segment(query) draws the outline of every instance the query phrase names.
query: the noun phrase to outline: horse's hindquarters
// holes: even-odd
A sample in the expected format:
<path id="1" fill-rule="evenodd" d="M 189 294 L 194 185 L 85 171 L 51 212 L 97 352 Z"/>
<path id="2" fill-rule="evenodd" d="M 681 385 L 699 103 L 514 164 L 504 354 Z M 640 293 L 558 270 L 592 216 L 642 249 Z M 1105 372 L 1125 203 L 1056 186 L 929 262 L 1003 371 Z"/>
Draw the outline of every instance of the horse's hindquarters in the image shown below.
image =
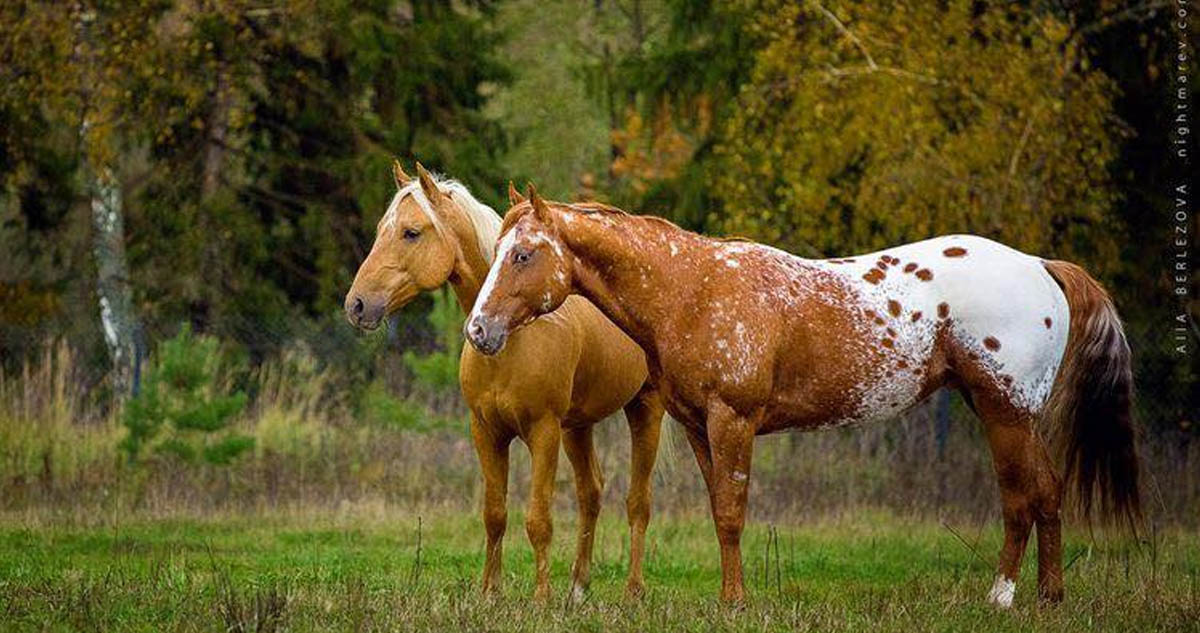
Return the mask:
<path id="1" fill-rule="evenodd" d="M 943 299 L 951 315 L 949 337 L 958 352 L 958 373 L 978 372 L 981 379 L 995 386 L 1012 405 L 1031 412 L 1039 412 L 1048 399 L 1063 357 L 1069 332 L 1070 315 L 1065 296 L 1038 259 L 1026 255 L 1001 260 L 970 275 L 950 279 L 943 290 Z"/>
<path id="2" fill-rule="evenodd" d="M 989 385 L 1008 404 L 1036 412 L 1045 404 L 1061 361 L 1068 331 L 1069 313 L 1062 291 L 1045 270 L 1040 260 L 982 238 L 956 236 L 896 247 L 879 253 L 810 264 L 803 287 L 816 290 L 793 316 L 784 318 L 780 340 L 770 348 L 775 357 L 773 390 L 764 433 L 789 427 L 809 430 L 889 419 L 908 409 L 948 382 Z M 779 312 L 790 315 L 785 304 Z"/>

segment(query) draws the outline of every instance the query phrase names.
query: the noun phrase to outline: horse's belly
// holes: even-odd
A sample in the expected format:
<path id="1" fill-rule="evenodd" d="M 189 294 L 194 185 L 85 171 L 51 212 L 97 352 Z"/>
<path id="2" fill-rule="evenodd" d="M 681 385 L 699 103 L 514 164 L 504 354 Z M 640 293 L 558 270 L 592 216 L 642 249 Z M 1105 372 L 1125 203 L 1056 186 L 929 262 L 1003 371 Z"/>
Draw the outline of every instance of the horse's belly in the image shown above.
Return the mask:
<path id="1" fill-rule="evenodd" d="M 871 332 L 857 332 L 843 340 L 858 340 L 860 346 L 873 352 L 847 355 L 857 361 L 848 361 L 844 368 L 827 367 L 816 371 L 811 369 L 795 381 L 794 387 L 778 390 L 759 433 L 769 433 L 787 429 L 813 431 L 886 420 L 911 408 L 943 383 L 945 366 L 935 348 L 935 336 L 933 328 L 910 328 L 907 332 L 894 329 L 893 345 L 879 350 L 879 339 Z"/>

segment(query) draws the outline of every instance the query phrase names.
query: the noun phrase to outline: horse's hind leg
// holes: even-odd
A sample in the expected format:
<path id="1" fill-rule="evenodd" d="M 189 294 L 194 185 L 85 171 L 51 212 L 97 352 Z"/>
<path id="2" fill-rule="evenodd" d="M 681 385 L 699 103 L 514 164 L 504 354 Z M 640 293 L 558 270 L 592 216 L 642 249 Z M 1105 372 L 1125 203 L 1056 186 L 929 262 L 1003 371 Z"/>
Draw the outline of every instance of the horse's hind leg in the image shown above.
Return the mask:
<path id="1" fill-rule="evenodd" d="M 1043 442 L 1038 439 L 1038 452 L 1041 465 L 1038 469 L 1039 492 L 1035 510 L 1035 520 L 1038 545 L 1038 583 L 1039 599 L 1044 602 L 1053 603 L 1061 602 L 1064 590 L 1061 538 L 1061 521 L 1060 512 L 1063 493 L 1063 485 Z"/>
<path id="2" fill-rule="evenodd" d="M 630 557 L 626 594 L 632 597 L 640 596 L 644 591 L 643 565 L 645 536 L 651 511 L 652 489 L 651 480 L 656 459 L 664 410 L 657 392 L 645 387 L 639 394 L 624 407 L 631 434 L 631 469 L 630 486 L 626 502 L 628 523 L 630 528 Z"/>
<path id="3" fill-rule="evenodd" d="M 549 570 L 550 566 L 549 549 L 552 537 L 552 523 L 550 511 L 554 488 L 561 433 L 559 420 L 552 416 L 545 416 L 532 423 L 524 438 L 530 451 L 532 466 L 530 496 L 525 520 L 526 532 L 534 551 L 536 573 L 534 596 L 536 600 L 547 601 L 550 596 Z"/>
<path id="4" fill-rule="evenodd" d="M 1035 416 L 1015 411 L 1015 407 L 994 405 L 1000 397 L 990 394 L 980 394 L 977 389 L 973 395 L 986 428 L 1002 498 L 1005 541 L 1001 551 L 997 576 L 988 597 L 989 601 L 1003 608 L 1011 607 L 1021 563 L 1031 529 L 1037 524 L 1039 544 L 1039 592 L 1044 599 L 1056 600 L 1062 597 L 1062 586 L 1059 505 L 1061 500 L 1061 488 L 1042 441 L 1034 429 Z"/>
<path id="5" fill-rule="evenodd" d="M 590 580 L 590 565 L 595 533 L 595 528 L 601 504 L 601 494 L 604 483 L 595 453 L 591 426 L 564 430 L 563 446 L 574 470 L 579 512 L 579 528 L 575 561 L 572 570 L 572 580 L 571 599 L 578 601 L 582 598 Z"/>
<path id="6" fill-rule="evenodd" d="M 473 414 L 470 425 L 472 438 L 480 464 L 483 477 L 485 494 L 482 512 L 486 535 L 486 556 L 482 579 L 482 592 L 491 593 L 498 589 L 501 569 L 503 538 L 506 530 L 507 514 L 506 510 L 509 451 L 512 434 L 505 430 L 499 430 L 488 425 Z"/>
<path id="7" fill-rule="evenodd" d="M 986 420 L 987 434 L 992 451 L 994 466 L 1001 492 L 1004 529 L 1004 543 L 1001 551 L 996 579 L 988 596 L 988 601 L 1004 608 L 1010 607 L 1013 600 L 1021 563 L 1033 523 L 1031 490 L 1033 486 L 1031 478 L 1032 467 L 1026 437 L 1031 431 L 1026 423 L 1008 420 Z"/>

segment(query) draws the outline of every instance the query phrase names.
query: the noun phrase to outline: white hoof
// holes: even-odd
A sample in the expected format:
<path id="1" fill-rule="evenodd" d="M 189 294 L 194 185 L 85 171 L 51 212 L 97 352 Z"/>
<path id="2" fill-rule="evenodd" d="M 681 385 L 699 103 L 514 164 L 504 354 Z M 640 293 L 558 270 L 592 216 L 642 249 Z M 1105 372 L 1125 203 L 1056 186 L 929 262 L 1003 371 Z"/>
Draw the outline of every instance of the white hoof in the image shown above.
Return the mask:
<path id="1" fill-rule="evenodd" d="M 586 590 L 585 587 L 579 584 L 573 584 L 570 594 L 571 603 L 577 604 L 582 603 L 585 597 Z"/>
<path id="2" fill-rule="evenodd" d="M 1014 597 L 1016 585 L 1014 581 L 998 575 L 988 595 L 987 600 L 992 604 L 1001 609 L 1007 609 L 1011 607 Z"/>

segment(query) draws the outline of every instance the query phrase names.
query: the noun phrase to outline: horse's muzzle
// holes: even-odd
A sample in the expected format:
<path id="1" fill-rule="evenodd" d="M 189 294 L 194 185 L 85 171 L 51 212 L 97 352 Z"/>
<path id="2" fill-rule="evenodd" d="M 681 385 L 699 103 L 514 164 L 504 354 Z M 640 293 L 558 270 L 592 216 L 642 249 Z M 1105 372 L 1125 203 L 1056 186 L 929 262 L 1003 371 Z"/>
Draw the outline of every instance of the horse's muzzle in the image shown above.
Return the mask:
<path id="1" fill-rule="evenodd" d="M 476 350 L 485 355 L 492 356 L 498 353 L 503 347 L 508 337 L 508 333 L 495 318 L 476 314 L 470 318 L 464 326 L 464 336 Z"/>
<path id="2" fill-rule="evenodd" d="M 349 293 L 344 306 L 347 319 L 351 325 L 364 330 L 375 330 L 383 319 L 387 301 L 382 297 L 377 297 L 356 293 Z"/>

